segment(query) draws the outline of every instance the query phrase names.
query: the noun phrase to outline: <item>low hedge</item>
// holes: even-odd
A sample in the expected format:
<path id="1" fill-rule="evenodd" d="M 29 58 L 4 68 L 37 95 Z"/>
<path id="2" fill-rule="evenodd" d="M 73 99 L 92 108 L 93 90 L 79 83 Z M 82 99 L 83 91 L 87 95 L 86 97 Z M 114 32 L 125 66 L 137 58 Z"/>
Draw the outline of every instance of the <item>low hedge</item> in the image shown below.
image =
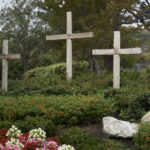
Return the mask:
<path id="1" fill-rule="evenodd" d="M 49 78 L 54 75 L 58 75 L 63 78 L 66 76 L 66 63 L 60 63 L 58 64 L 54 64 L 49 66 L 43 67 L 38 67 L 28 71 L 28 72 L 25 73 L 25 78 L 41 77 L 45 77 Z M 73 76 L 79 75 L 83 73 L 88 72 L 89 64 L 89 63 L 85 61 L 80 61 L 82 62 L 73 62 Z"/>
<path id="2" fill-rule="evenodd" d="M 0 91 L 0 95 L 9 96 L 14 96 L 33 95 L 67 95 L 81 94 L 83 95 L 96 94 L 98 91 L 107 87 L 112 87 L 112 75 L 108 73 L 99 75 L 91 73 L 92 72 L 89 72 L 85 73 L 81 74 L 83 75 L 79 75 L 74 78 L 69 82 L 65 80 L 67 79 L 63 79 L 58 75 L 54 75 L 54 76 L 50 78 L 44 77 L 35 77 L 26 79 L 19 81 L 15 81 L 9 80 L 9 88 L 7 93 Z"/>
<path id="3" fill-rule="evenodd" d="M 28 96 L 15 98 L 9 97 L 0 97 L 0 120 L 3 121 L 7 120 L 10 121 L 23 120 L 28 116 L 33 117 L 40 116 L 46 119 L 51 120 L 57 125 L 68 125 L 70 126 L 82 123 L 91 123 L 100 122 L 102 118 L 103 117 L 114 113 L 113 107 L 111 103 L 113 99 L 109 99 L 105 100 L 101 95 L 93 96 L 94 97 L 87 96 L 83 96 L 77 95 L 79 96 L 52 96 L 48 97 L 34 96 Z"/>
<path id="4" fill-rule="evenodd" d="M 38 116 L 34 117 L 28 116 L 26 117 L 22 120 L 13 121 L 9 121 L 5 120 L 6 121 L 0 121 L 0 129 L 4 129 L 3 128 L 7 129 L 7 130 L 11 128 L 13 124 L 14 125 L 16 126 L 20 129 L 21 129 L 22 132 L 28 132 L 33 129 L 41 127 L 39 128 L 41 128 L 45 131 L 46 131 L 47 136 L 56 136 L 58 133 L 58 129 L 52 121 L 48 119 L 43 118 L 43 117 Z"/>
<path id="5" fill-rule="evenodd" d="M 121 90 L 109 89 L 104 91 L 104 97 L 105 99 L 109 98 L 115 99 L 114 103 L 114 107 L 116 110 L 116 115 L 120 118 L 134 122 L 139 122 L 142 117 L 145 113 L 149 111 L 150 105 L 150 93 L 148 89 L 141 86 L 142 87 L 132 87 L 122 88 Z"/>

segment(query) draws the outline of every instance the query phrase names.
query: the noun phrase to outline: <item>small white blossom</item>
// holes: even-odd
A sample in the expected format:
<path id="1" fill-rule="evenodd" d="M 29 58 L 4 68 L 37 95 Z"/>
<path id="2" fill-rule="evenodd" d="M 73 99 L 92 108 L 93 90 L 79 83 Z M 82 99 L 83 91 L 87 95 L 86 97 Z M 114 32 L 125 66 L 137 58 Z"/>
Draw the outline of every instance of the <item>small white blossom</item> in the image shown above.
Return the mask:
<path id="1" fill-rule="evenodd" d="M 46 138 L 46 132 L 44 131 L 40 128 L 36 129 L 34 129 L 29 132 L 29 139 L 36 138 L 40 138 L 45 140 Z"/>
<path id="2" fill-rule="evenodd" d="M 74 147 L 73 147 L 69 145 L 64 144 L 64 145 L 61 146 L 57 149 L 60 150 L 75 150 Z"/>
<path id="3" fill-rule="evenodd" d="M 6 135 L 6 136 L 14 138 L 16 138 L 20 135 L 22 134 L 20 129 L 19 131 L 18 128 L 13 125 L 12 124 L 12 128 L 9 129 Z"/>
<path id="4" fill-rule="evenodd" d="M 21 148 L 25 147 L 24 146 L 23 144 L 19 142 L 20 141 L 14 138 L 10 138 L 12 139 L 5 144 L 11 146 L 9 145 L 13 145 L 12 144 Z"/>

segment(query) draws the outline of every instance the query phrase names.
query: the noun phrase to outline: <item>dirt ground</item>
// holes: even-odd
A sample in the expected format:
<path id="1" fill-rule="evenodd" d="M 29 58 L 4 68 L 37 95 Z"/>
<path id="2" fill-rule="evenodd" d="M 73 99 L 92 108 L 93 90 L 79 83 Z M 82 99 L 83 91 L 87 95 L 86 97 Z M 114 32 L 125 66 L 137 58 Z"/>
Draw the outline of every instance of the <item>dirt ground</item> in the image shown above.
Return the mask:
<path id="1" fill-rule="evenodd" d="M 88 131 L 91 135 L 95 135 L 95 136 L 99 137 L 104 140 L 108 138 L 111 139 L 119 141 L 129 146 L 130 147 L 134 147 L 134 143 L 133 143 L 131 138 L 126 139 L 122 138 L 119 138 L 109 137 L 103 132 L 103 128 L 102 124 L 99 125 L 97 124 L 93 125 L 84 125 L 78 126 L 82 129 L 84 129 Z"/>
<path id="2" fill-rule="evenodd" d="M 109 137 L 103 132 L 103 128 L 102 124 L 91 124 L 87 125 L 83 125 L 77 126 L 84 130 L 87 130 L 89 133 L 90 134 L 98 137 L 103 140 L 107 139 L 111 139 L 114 140 L 119 141 L 127 145 L 132 148 L 134 147 L 134 142 L 133 144 L 132 139 L 128 139 L 120 138 Z M 60 135 L 64 133 L 67 129 L 63 129 L 60 131 Z"/>

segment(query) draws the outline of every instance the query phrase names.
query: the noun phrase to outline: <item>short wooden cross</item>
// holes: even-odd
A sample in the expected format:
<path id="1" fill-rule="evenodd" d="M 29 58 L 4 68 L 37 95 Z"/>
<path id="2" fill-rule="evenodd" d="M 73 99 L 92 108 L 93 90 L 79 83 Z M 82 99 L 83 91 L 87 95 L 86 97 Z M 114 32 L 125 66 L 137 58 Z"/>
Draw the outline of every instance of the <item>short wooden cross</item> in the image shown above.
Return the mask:
<path id="1" fill-rule="evenodd" d="M 92 53 L 94 55 L 113 55 L 113 88 L 116 89 L 120 89 L 120 55 L 123 54 L 141 54 L 142 52 L 141 48 L 131 48 L 121 49 L 120 46 L 120 31 L 115 31 L 114 34 L 114 49 L 110 49 L 104 50 L 106 49 L 99 49 L 101 50 L 97 49 L 93 50 Z"/>
<path id="2" fill-rule="evenodd" d="M 60 35 L 46 36 L 46 40 L 61 40 L 66 39 L 67 41 L 67 45 L 66 52 L 67 50 L 66 54 L 67 52 L 66 57 L 66 63 L 67 67 L 66 65 L 67 80 L 71 79 L 72 77 L 72 39 L 85 38 L 94 37 L 93 33 L 92 32 L 86 33 L 77 33 L 73 34 L 72 31 L 72 12 L 67 12 L 67 33 L 65 34 Z"/>
<path id="3" fill-rule="evenodd" d="M 8 41 L 9 40 L 5 39 L 3 41 L 3 53 L 4 54 L 0 55 L 0 59 L 2 59 L 2 90 L 7 92 L 8 90 L 8 60 L 11 59 L 20 59 L 20 54 L 8 54 Z"/>

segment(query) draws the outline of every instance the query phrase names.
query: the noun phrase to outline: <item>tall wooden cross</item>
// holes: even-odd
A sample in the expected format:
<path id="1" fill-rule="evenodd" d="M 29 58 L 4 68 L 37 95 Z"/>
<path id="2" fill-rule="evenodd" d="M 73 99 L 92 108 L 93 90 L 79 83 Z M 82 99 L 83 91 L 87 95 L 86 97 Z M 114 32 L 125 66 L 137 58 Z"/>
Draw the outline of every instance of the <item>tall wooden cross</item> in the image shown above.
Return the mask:
<path id="1" fill-rule="evenodd" d="M 66 57 L 66 61 L 67 67 L 66 65 L 67 80 L 68 80 L 72 78 L 72 39 L 85 38 L 94 37 L 93 33 L 92 32 L 86 33 L 77 33 L 73 34 L 72 31 L 72 12 L 67 12 L 67 32 L 66 34 L 58 35 L 48 36 L 47 35 L 46 40 L 61 40 L 66 39 L 67 41 L 67 45 L 66 52 L 67 50 L 66 54 L 67 52 Z"/>
<path id="2" fill-rule="evenodd" d="M 5 39 L 3 41 L 3 53 L 4 54 L 0 55 L 0 59 L 2 59 L 2 90 L 7 92 L 8 90 L 8 60 L 11 59 L 20 59 L 20 54 L 8 54 L 8 41 L 9 40 Z"/>
<path id="3" fill-rule="evenodd" d="M 102 49 L 101 50 L 97 49 L 93 50 L 92 53 L 94 55 L 113 55 L 113 88 L 118 89 L 120 89 L 120 55 L 123 54 L 141 54 L 142 52 L 141 48 L 131 48 L 121 49 L 120 46 L 120 31 L 115 31 L 114 34 L 114 49 L 106 49 L 108 50 Z"/>

